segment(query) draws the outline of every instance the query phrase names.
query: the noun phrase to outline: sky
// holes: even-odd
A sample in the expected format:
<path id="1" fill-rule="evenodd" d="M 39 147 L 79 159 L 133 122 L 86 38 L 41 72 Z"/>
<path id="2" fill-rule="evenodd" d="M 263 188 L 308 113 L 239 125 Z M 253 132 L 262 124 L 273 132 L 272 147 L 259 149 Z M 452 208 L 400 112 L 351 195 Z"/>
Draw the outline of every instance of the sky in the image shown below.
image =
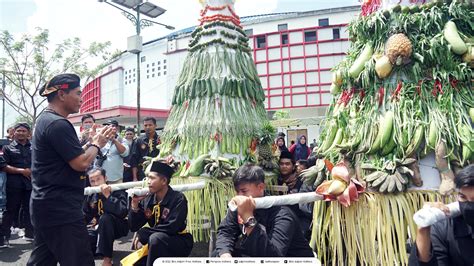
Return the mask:
<path id="1" fill-rule="evenodd" d="M 130 21 L 123 16 L 120 10 L 116 9 L 105 3 L 101 3 L 96 0 L 0 0 L 0 30 L 7 30 L 16 35 L 24 33 L 34 33 L 36 27 L 50 29 L 51 43 L 57 43 L 64 39 L 72 37 L 78 37 L 86 44 L 95 41 L 111 41 L 113 49 L 126 50 L 126 38 L 135 34 L 135 29 Z M 279 12 L 302 11 L 322 9 L 332 7 L 356 4 L 358 0 L 237 0 L 235 6 L 236 11 L 240 16 L 244 16 Z M 198 0 L 149 0 L 153 3 L 162 7 L 167 10 L 163 15 L 155 19 L 158 22 L 174 26 L 177 30 L 196 25 L 199 17 L 200 4 Z M 144 42 L 164 36 L 172 32 L 160 26 L 155 25 L 141 30 Z"/>

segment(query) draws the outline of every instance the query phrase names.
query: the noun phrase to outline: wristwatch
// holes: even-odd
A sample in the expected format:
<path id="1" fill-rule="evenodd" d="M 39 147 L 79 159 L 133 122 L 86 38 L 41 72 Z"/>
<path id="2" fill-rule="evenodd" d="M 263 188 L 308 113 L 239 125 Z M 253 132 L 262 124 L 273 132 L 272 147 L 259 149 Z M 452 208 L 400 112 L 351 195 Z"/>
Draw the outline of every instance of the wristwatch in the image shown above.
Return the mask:
<path id="1" fill-rule="evenodd" d="M 244 227 L 248 228 L 249 227 L 253 227 L 257 224 L 257 220 L 256 219 L 254 216 L 250 216 L 244 224 Z"/>
<path id="2" fill-rule="evenodd" d="M 257 221 L 254 216 L 250 216 L 247 220 L 248 221 L 244 222 L 242 229 L 242 234 L 245 235 L 246 235 L 247 231 L 246 233 L 246 228 L 253 228 L 255 225 L 256 227 Z"/>

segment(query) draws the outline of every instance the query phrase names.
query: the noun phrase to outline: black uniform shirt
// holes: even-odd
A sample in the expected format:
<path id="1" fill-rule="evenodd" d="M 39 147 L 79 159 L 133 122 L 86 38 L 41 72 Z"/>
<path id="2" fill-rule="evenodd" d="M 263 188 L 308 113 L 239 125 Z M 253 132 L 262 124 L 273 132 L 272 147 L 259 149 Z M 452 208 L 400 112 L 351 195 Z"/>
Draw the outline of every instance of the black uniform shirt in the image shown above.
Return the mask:
<path id="1" fill-rule="evenodd" d="M 229 253 L 234 256 L 255 257 L 314 257 L 314 253 L 310 247 L 308 242 L 304 237 L 296 216 L 287 206 L 275 206 L 268 209 L 257 209 L 255 213 L 255 217 L 258 222 L 251 233 L 247 236 L 242 234 L 242 225 L 238 225 L 237 215 L 237 211 L 228 211 L 226 216 L 219 226 L 217 234 L 216 249 L 219 256 L 225 253 Z"/>
<path id="2" fill-rule="evenodd" d="M 129 211 L 129 224 L 132 232 L 138 231 L 147 221 L 152 231 L 166 233 L 170 235 L 176 235 L 182 232 L 186 229 L 186 221 L 188 210 L 186 197 L 183 193 L 176 191 L 169 187 L 168 191 L 163 200 L 158 204 L 154 194 L 147 196 L 140 204 L 140 210 L 136 212 L 132 210 Z M 159 219 L 155 219 L 158 215 Z"/>
<path id="3" fill-rule="evenodd" d="M 153 138 L 150 142 L 150 140 L 147 135 L 143 135 L 138 138 L 136 142 L 135 148 L 133 150 L 133 154 L 130 163 L 131 167 L 140 167 L 141 169 L 141 165 L 144 161 L 144 157 L 154 157 L 158 156 L 160 151 L 157 147 L 159 143 L 158 135 L 155 133 Z M 150 143 L 151 141 L 152 145 L 150 147 Z"/>
<path id="4" fill-rule="evenodd" d="M 465 223 L 462 216 L 451 219 L 448 219 L 438 222 L 431 227 L 432 257 L 428 263 L 419 262 L 417 253 L 416 245 L 413 245 L 412 251 L 410 254 L 409 265 L 450 266 L 450 265 L 463 266 L 470 266 L 474 265 L 474 229 Z"/>
<path id="5" fill-rule="evenodd" d="M 0 165 L 0 169 L 7 165 L 18 168 L 31 168 L 31 145 L 29 141 L 24 145 L 21 144 L 13 140 L 10 144 L 3 147 L 3 155 L 4 161 Z M 7 174 L 7 186 L 13 188 L 18 188 L 22 189 L 31 190 L 31 181 L 26 177 L 20 174 Z"/>
<path id="6" fill-rule="evenodd" d="M 127 194 L 124 190 L 119 190 L 111 193 L 111 194 L 107 199 L 102 193 L 90 195 L 85 198 L 83 206 L 83 210 L 85 218 L 87 224 L 91 222 L 91 220 L 95 218 L 97 222 L 102 214 L 107 213 L 112 215 L 118 218 L 123 219 L 127 216 L 128 211 L 127 204 Z"/>
<path id="7" fill-rule="evenodd" d="M 32 182 L 33 188 L 30 207 L 34 226 L 39 227 L 46 227 L 67 224 L 84 219 L 82 211 L 82 207 L 84 196 L 85 177 L 84 172 L 79 172 L 72 169 L 68 162 L 85 152 L 80 145 L 73 126 L 67 119 L 49 110 L 45 110 L 39 118 L 37 122 L 32 145 L 33 149 L 32 154 Z"/>

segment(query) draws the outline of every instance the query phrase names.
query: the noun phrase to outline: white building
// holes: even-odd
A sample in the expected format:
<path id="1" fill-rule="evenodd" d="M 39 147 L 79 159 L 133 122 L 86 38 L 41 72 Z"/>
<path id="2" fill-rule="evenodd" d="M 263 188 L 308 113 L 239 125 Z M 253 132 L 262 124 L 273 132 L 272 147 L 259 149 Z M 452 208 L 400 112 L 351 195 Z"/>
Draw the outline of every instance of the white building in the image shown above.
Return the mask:
<path id="1" fill-rule="evenodd" d="M 242 17 L 241 24 L 250 39 L 249 43 L 266 97 L 265 105 L 270 117 L 275 110 L 286 109 L 295 120 L 280 130 L 288 133 L 288 140 L 294 140 L 298 134 L 306 134 L 310 141 L 318 135 L 317 118 L 323 116 L 331 98 L 329 91 L 331 80 L 330 69 L 343 59 L 349 47 L 347 24 L 358 15 L 361 6 L 350 6 L 338 8 L 301 12 L 280 13 Z M 141 81 L 141 117 L 152 116 L 158 119 L 160 127 L 164 126 L 170 107 L 174 88 L 186 56 L 191 33 L 195 27 L 190 27 L 144 44 L 140 55 Z M 91 113 L 99 120 L 114 117 L 123 125 L 132 125 L 136 123 L 137 56 L 125 51 L 118 59 L 105 68 L 100 76 L 85 86 L 83 93 L 84 103 L 80 113 Z M 82 114 L 71 117 L 71 122 L 78 123 Z"/>

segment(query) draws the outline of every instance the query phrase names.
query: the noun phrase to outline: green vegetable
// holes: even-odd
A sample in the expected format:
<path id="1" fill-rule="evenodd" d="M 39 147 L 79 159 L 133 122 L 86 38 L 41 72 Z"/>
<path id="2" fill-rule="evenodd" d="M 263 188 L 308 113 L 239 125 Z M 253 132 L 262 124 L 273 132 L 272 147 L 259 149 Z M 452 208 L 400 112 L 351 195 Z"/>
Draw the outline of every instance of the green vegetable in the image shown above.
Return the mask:
<path id="1" fill-rule="evenodd" d="M 453 21 L 448 21 L 445 25 L 443 35 L 444 33 L 444 38 L 448 41 L 451 46 L 451 50 L 456 54 L 458 55 L 462 55 L 467 52 L 467 47 L 466 45 L 459 35 L 456 25 Z"/>

